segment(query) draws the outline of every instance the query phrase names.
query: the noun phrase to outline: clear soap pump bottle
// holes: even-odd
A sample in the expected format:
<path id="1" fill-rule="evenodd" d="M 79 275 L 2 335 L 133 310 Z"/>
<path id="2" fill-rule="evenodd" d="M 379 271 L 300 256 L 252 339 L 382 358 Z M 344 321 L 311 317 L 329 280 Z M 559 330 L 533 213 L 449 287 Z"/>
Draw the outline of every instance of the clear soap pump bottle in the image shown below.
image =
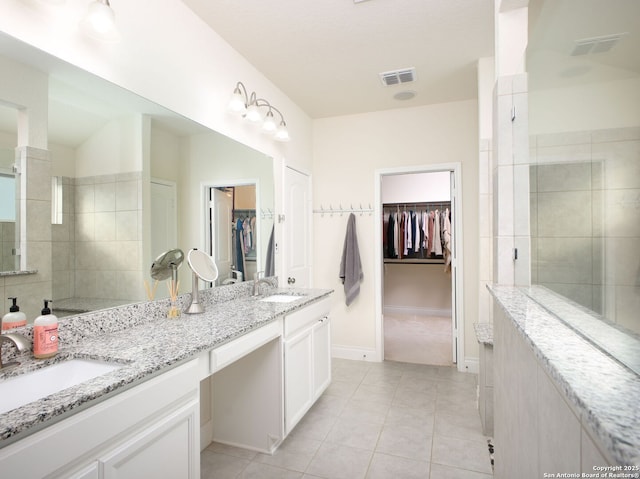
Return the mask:
<path id="1" fill-rule="evenodd" d="M 10 308 L 10 312 L 4 315 L 2 319 L 2 326 L 1 328 L 3 331 L 27 325 L 26 324 L 26 317 L 25 313 L 21 312 L 17 304 L 17 297 L 11 297 L 7 299 L 11 299 L 13 303 Z"/>
<path id="2" fill-rule="evenodd" d="M 44 300 L 44 307 L 41 312 L 41 316 L 38 316 L 34 321 L 33 337 L 34 337 L 33 345 L 34 357 L 40 359 L 49 358 L 55 356 L 58 351 L 58 320 L 56 316 L 52 314 L 48 305 L 52 300 Z"/>

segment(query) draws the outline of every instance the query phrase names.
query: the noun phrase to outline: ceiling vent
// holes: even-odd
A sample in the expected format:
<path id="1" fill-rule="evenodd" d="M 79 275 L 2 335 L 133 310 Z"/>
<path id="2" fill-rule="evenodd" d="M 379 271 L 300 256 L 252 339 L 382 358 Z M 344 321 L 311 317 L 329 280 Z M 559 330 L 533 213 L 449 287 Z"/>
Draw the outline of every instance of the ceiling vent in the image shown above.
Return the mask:
<path id="1" fill-rule="evenodd" d="M 575 45 L 570 55 L 573 56 L 578 56 L 602 53 L 609 51 L 615 46 L 626 33 L 618 33 L 620 34 L 615 34 L 597 37 L 588 38 L 575 41 Z"/>
<path id="2" fill-rule="evenodd" d="M 415 68 L 409 68 L 400 70 L 385 72 L 379 74 L 381 80 L 384 86 L 389 86 L 407 83 L 412 82 L 416 80 L 416 75 Z"/>

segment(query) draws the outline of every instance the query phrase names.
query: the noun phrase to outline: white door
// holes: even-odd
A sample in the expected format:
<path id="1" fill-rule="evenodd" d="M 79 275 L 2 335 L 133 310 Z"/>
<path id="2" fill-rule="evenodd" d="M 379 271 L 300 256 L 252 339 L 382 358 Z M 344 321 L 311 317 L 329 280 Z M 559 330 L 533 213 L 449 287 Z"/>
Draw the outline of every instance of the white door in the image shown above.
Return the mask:
<path id="1" fill-rule="evenodd" d="M 285 269 L 284 276 L 288 285 L 298 287 L 310 287 L 310 200 L 310 176 L 290 168 L 286 166 L 284 183 L 285 199 L 284 203 L 285 219 L 283 224 L 284 230 L 285 245 L 283 249 L 285 256 Z"/>
<path id="2" fill-rule="evenodd" d="M 231 266 L 233 262 L 232 246 L 233 202 L 231 197 L 224 192 L 216 188 L 210 188 L 210 231 L 209 236 L 211 240 L 208 253 L 213 257 L 219 273 L 219 283 L 230 277 Z"/>
<path id="3" fill-rule="evenodd" d="M 177 247 L 177 217 L 176 194 L 176 187 L 175 183 L 153 179 L 151 183 L 150 193 L 151 197 L 151 263 L 162 253 L 169 250 Z"/>
<path id="4" fill-rule="evenodd" d="M 457 302 L 458 294 L 457 287 L 458 283 L 457 278 L 457 251 L 456 244 L 458 243 L 457 238 L 457 234 L 454 228 L 456 221 L 451 221 L 453 241 L 451 243 L 451 280 L 452 296 L 451 300 L 452 320 L 452 361 L 455 365 L 458 360 L 458 319 Z M 455 173 L 451 170 L 450 177 L 451 205 L 451 217 L 456 219 L 458 214 L 457 209 L 457 194 L 455 178 Z"/>

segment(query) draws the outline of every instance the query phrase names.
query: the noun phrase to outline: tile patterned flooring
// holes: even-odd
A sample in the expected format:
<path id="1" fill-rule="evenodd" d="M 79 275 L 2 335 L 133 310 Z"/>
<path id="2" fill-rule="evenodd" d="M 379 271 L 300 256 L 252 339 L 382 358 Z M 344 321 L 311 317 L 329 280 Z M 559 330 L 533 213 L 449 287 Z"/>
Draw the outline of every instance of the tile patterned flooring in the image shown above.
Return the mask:
<path id="1" fill-rule="evenodd" d="M 447 366 L 452 366 L 452 321 L 451 317 L 393 313 L 384 313 L 384 351 L 386 360 L 423 364 Z"/>
<path id="2" fill-rule="evenodd" d="M 251 478 L 322 479 L 488 479 L 493 478 L 486 437 L 482 433 L 476 402 L 477 375 L 459 372 L 451 367 L 422 365 L 387 361 L 378 363 L 334 359 L 332 384 L 274 454 L 267 455 L 214 443 L 201 452 L 201 479 Z"/>

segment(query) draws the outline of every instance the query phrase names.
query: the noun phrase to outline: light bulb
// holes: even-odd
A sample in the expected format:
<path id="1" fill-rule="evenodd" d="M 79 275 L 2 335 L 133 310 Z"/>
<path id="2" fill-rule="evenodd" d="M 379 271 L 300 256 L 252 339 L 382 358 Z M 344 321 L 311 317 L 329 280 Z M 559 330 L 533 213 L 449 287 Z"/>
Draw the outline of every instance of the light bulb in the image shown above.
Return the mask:
<path id="1" fill-rule="evenodd" d="M 263 130 L 266 132 L 272 133 L 276 131 L 277 127 L 277 125 L 272 111 L 270 109 L 267 113 L 262 126 Z"/>
<path id="2" fill-rule="evenodd" d="M 246 111 L 245 118 L 249 121 L 253 122 L 257 122 L 261 120 L 262 119 L 262 115 L 261 115 L 257 105 L 253 103 L 248 106 Z"/>
<path id="3" fill-rule="evenodd" d="M 87 14 L 85 20 L 88 26 L 96 33 L 103 35 L 115 30 L 115 15 L 108 2 L 108 0 L 97 0 L 89 5 Z"/>
<path id="4" fill-rule="evenodd" d="M 289 134 L 285 124 L 283 120 L 275 133 L 275 138 L 277 141 L 286 142 L 290 140 Z"/>
<path id="5" fill-rule="evenodd" d="M 238 88 L 236 88 L 233 94 L 230 99 L 228 106 L 229 110 L 235 112 L 240 113 L 244 113 L 246 110 L 246 106 L 244 98 Z"/>

